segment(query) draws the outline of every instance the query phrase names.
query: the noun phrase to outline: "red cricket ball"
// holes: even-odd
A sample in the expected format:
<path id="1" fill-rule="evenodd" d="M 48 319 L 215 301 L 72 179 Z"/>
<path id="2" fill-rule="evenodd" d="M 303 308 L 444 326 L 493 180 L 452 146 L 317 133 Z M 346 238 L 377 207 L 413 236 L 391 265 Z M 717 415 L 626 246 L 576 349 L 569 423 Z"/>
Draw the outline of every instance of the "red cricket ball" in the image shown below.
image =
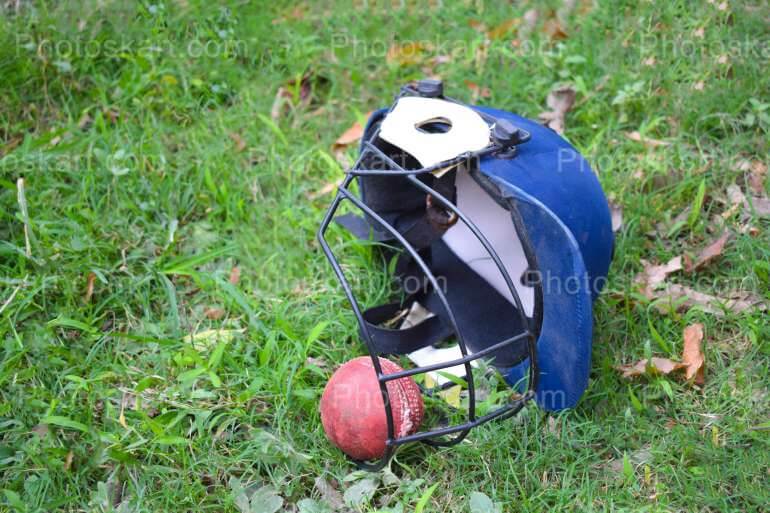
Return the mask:
<path id="1" fill-rule="evenodd" d="M 368 460 L 380 458 L 384 454 L 388 435 L 386 413 L 383 398 L 371 358 L 367 356 L 353 359 L 344 364 L 335 371 L 325 388 L 320 404 L 321 419 L 326 434 L 331 442 L 355 460 Z M 391 408 L 396 438 L 412 434 L 417 431 L 423 419 L 424 407 L 420 389 L 410 376 L 386 382 Z M 379 358 L 383 373 L 389 374 L 401 371 L 401 367 L 387 359 Z"/>

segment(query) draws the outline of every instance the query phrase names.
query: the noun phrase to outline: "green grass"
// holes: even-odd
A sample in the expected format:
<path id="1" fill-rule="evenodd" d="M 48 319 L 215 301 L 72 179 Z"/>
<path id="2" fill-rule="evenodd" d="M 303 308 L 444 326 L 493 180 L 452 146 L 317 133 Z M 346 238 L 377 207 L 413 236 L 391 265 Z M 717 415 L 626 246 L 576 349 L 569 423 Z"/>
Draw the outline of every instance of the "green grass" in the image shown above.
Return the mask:
<path id="1" fill-rule="evenodd" d="M 766 313 L 755 310 L 717 317 L 697 309 L 663 314 L 636 293 L 632 279 L 646 261 L 663 262 L 683 252 L 694 254 L 720 233 L 713 219 L 726 210 L 726 186 L 744 183 L 741 159 L 768 160 L 768 39 L 766 2 L 662 2 L 581 2 L 563 24 L 568 38 L 552 43 L 540 28 L 557 2 L 543 2 L 530 46 L 512 47 L 515 31 L 485 47 L 483 35 L 469 20 L 495 27 L 536 5 L 510 6 L 503 2 L 419 2 L 406 8 L 379 1 L 305 4 L 175 1 L 155 5 L 88 1 L 49 3 L 21 1 L 0 6 L 0 410 L 0 511 L 239 511 L 245 497 L 267 484 L 280 494 L 288 511 L 304 498 L 321 499 L 313 484 L 319 475 L 350 494 L 380 483 L 374 498 L 362 510 L 468 511 L 471 494 L 481 491 L 507 511 L 597 510 L 766 511 L 770 502 L 770 450 L 768 440 L 770 344 Z M 308 200 L 308 195 L 341 176 L 329 146 L 360 115 L 388 103 L 401 84 L 429 73 L 443 77 L 450 95 L 471 101 L 465 79 L 490 89 L 481 102 L 536 118 L 554 84 L 574 83 L 578 104 L 567 118 L 567 136 L 597 167 L 608 195 L 625 208 L 608 290 L 596 304 L 592 380 L 578 408 L 552 418 L 533 407 L 514 420 L 483 426 L 455 449 L 436 450 L 419 444 L 400 450 L 388 473 L 361 481 L 349 463 L 324 438 L 317 409 L 318 397 L 335 364 L 362 353 L 353 319 L 314 237 L 330 195 Z M 725 293 L 746 278 L 768 300 L 768 219 L 732 217 L 725 224 L 734 234 L 719 262 L 696 274 L 670 278 L 709 293 Z M 626 382 L 613 367 L 651 355 L 679 357 L 683 327 L 695 321 L 705 323 L 707 375 L 702 391 L 671 377 Z M 274 125 L 269 116 L 278 88 L 312 71 L 312 100 L 295 101 Z M 389 64 L 384 53 L 395 42 L 422 41 L 423 63 Z M 356 266 L 375 262 L 368 248 L 347 243 Z M 649 148 L 624 136 L 633 130 L 671 145 Z M 701 186 L 705 192 L 700 208 L 671 230 L 671 219 L 696 203 Z M 383 296 L 384 282 L 361 283 L 369 300 Z M 267 488 L 251 498 L 255 511 L 269 502 Z M 236 285 L 228 280 L 234 265 L 242 272 Z M 16 186 L 24 178 L 23 202 Z M 328 363 L 309 365 L 308 356 Z"/>

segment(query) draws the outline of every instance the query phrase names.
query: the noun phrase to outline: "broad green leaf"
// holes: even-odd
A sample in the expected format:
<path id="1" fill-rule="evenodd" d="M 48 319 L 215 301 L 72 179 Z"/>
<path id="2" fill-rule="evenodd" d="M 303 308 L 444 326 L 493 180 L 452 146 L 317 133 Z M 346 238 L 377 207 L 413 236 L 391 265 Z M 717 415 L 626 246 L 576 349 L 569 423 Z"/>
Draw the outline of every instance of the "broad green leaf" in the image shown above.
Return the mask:
<path id="1" fill-rule="evenodd" d="M 89 432 L 89 428 L 84 424 L 73 420 L 67 417 L 59 416 L 48 416 L 42 419 L 41 423 L 46 424 L 53 425 L 64 428 L 77 430 L 85 433 Z"/>
<path id="2" fill-rule="evenodd" d="M 376 480 L 371 478 L 365 478 L 357 482 L 345 491 L 343 497 L 346 504 L 350 507 L 356 507 L 369 502 L 378 488 L 378 484 Z"/>
<path id="3" fill-rule="evenodd" d="M 26 505 L 19 495 L 19 494 L 13 491 L 8 489 L 4 489 L 3 492 L 8 502 L 12 507 L 21 512 L 27 511 Z"/>
<path id="4" fill-rule="evenodd" d="M 221 362 L 223 355 L 229 341 L 230 340 L 221 340 L 212 352 L 209 358 L 208 365 L 209 370 L 213 371 L 216 370 Z"/>
<path id="5" fill-rule="evenodd" d="M 180 373 L 177 379 L 182 383 L 186 383 L 190 382 L 194 380 L 198 377 L 207 372 L 206 368 L 199 367 Z"/>
<path id="6" fill-rule="evenodd" d="M 332 513 L 332 510 L 330 506 L 324 502 L 317 501 L 312 499 L 301 499 L 297 504 L 297 506 L 299 513 Z"/>
<path id="7" fill-rule="evenodd" d="M 281 509 L 285 500 L 279 495 L 275 489 L 269 486 L 263 486 L 257 490 L 250 498 L 250 513 L 275 513 Z"/>
<path id="8" fill-rule="evenodd" d="M 472 492 L 469 496 L 469 508 L 471 513 L 496 513 L 500 511 L 499 506 L 494 503 L 487 495 L 481 492 Z"/>
<path id="9" fill-rule="evenodd" d="M 415 508 L 415 513 L 423 513 L 424 510 L 427 504 L 435 490 L 438 486 L 439 483 L 435 483 L 435 484 L 428 488 L 423 494 L 418 501 Z"/>
<path id="10" fill-rule="evenodd" d="M 64 317 L 60 315 L 46 323 L 50 327 L 63 327 L 73 329 L 75 329 L 89 333 L 95 333 L 96 329 L 91 326 L 80 321 Z"/>

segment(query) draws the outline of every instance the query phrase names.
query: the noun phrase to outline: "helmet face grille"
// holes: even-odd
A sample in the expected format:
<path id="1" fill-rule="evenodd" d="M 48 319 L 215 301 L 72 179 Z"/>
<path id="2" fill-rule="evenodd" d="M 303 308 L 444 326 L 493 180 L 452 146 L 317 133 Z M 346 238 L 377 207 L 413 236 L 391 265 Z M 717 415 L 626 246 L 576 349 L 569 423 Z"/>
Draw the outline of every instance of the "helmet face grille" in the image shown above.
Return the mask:
<path id="1" fill-rule="evenodd" d="M 536 347 L 539 313 L 537 286 L 522 284 L 520 277 L 534 264 L 533 252 L 513 202 L 494 195 L 494 188 L 478 171 L 479 158 L 504 154 L 504 158 L 515 158 L 515 149 L 489 137 L 489 127 L 496 119 L 476 114 L 486 128 L 486 145 L 474 143 L 474 149 L 452 154 L 441 151 L 404 150 L 393 144 L 392 124 L 390 142 L 380 137 L 382 125 L 377 119 L 368 126 L 357 162 L 348 171 L 319 229 L 318 239 L 346 295 L 359 326 L 360 335 L 372 359 L 385 403 L 389 404 L 386 382 L 403 377 L 429 374 L 440 387 L 443 371 L 463 375 L 467 388 L 467 409 L 462 422 L 397 438 L 389 406 L 385 407 L 389 433 L 385 453 L 379 462 L 357 462 L 361 467 L 374 470 L 384 467 L 397 445 L 418 441 L 434 445 L 452 445 L 461 441 L 472 428 L 496 418 L 514 416 L 534 395 L 538 377 Z M 394 303 L 363 310 L 325 236 L 342 203 L 347 203 L 363 214 L 363 219 L 344 216 L 337 221 L 361 238 L 401 247 L 395 271 L 401 285 L 402 298 Z M 523 394 L 483 416 L 477 416 L 473 371 L 481 359 L 490 359 L 501 370 L 529 359 L 529 377 Z M 430 137 L 462 132 L 463 109 L 476 112 L 452 99 L 429 99 L 450 106 L 439 110 L 442 129 L 423 134 Z M 388 354 L 411 354 L 416 366 L 396 373 L 384 374 L 377 357 Z M 416 89 L 406 85 L 389 112 L 393 111 L 402 99 L 412 103 L 421 99 Z M 458 344 L 453 348 L 438 348 L 438 344 L 450 337 Z M 358 181 L 360 197 L 351 190 L 354 181 Z"/>

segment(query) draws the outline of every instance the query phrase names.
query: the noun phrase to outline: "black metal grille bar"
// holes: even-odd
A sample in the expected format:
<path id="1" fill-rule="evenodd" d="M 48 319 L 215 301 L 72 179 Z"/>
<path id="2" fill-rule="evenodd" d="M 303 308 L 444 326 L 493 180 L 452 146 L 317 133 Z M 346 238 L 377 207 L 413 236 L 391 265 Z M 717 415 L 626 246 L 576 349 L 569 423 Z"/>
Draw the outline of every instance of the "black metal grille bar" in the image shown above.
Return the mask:
<path id="1" fill-rule="evenodd" d="M 417 441 L 424 441 L 429 437 L 449 435 L 466 428 L 471 429 L 496 418 L 506 418 L 516 414 L 521 410 L 526 403 L 534 397 L 534 391 L 530 390 L 520 398 L 504 406 L 499 408 L 484 416 L 478 418 L 473 421 L 457 426 L 450 426 L 429 431 L 406 436 L 387 442 L 396 446 Z"/>
<path id="2" fill-rule="evenodd" d="M 497 343 L 482 350 L 468 355 L 461 358 L 438 364 L 429 365 L 387 374 L 383 375 L 380 379 L 384 381 L 389 381 L 415 375 L 466 364 L 483 357 L 506 346 L 511 345 L 525 338 L 533 336 L 531 332 L 525 330 L 525 332 Z"/>

